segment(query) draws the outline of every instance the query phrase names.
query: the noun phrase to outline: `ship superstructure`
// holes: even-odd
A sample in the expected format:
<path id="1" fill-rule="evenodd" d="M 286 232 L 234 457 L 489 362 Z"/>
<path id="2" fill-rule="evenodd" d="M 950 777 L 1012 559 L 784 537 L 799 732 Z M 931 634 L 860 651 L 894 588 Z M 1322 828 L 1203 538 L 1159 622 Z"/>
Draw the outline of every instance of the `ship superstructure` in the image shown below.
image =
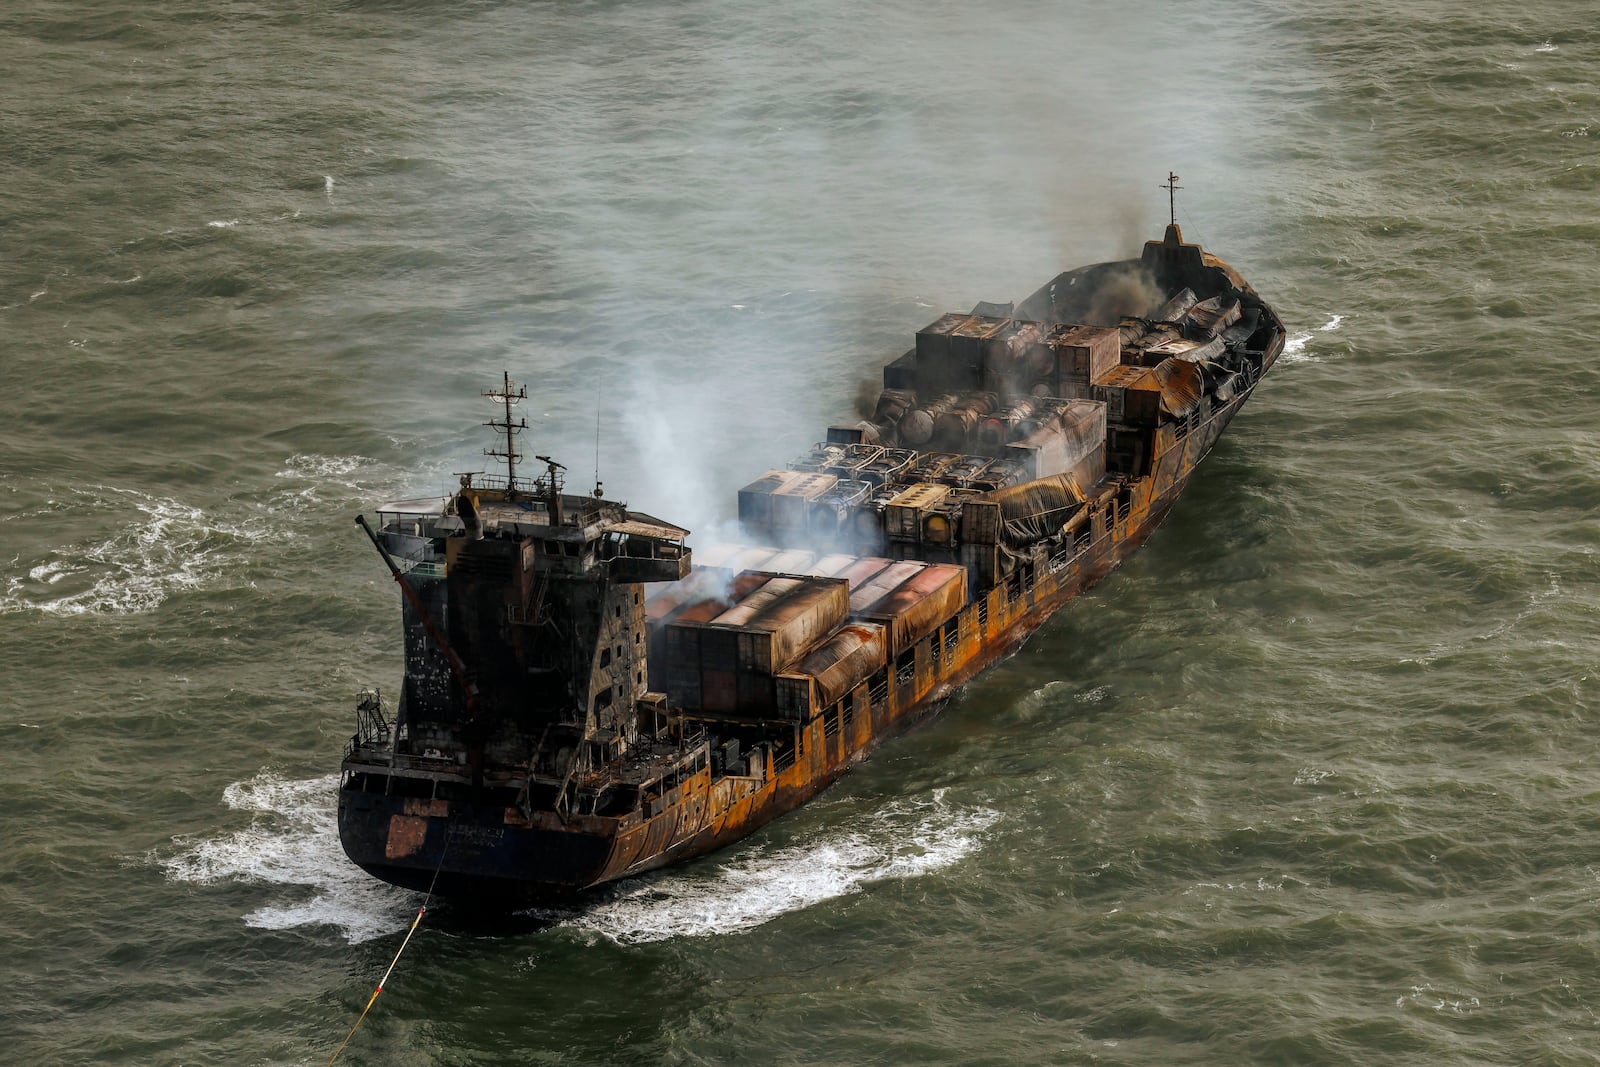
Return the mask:
<path id="1" fill-rule="evenodd" d="M 454 495 L 383 506 L 373 537 L 403 587 L 406 674 L 392 720 L 375 693 L 364 696 L 343 766 L 338 823 L 346 852 L 369 872 L 397 884 L 492 900 L 517 901 L 584 889 L 723 846 L 805 801 L 975 673 L 1009 652 L 1058 608 L 1108 573 L 1149 535 L 1284 346 L 1282 322 L 1229 266 L 1183 239 L 1175 223 L 1137 259 L 1066 271 L 1025 301 L 945 315 L 917 333 L 915 347 L 887 366 L 873 418 L 836 426 L 808 453 L 755 479 L 737 495 L 746 544 L 704 547 L 692 561 L 685 530 L 599 497 L 566 495 L 554 460 L 536 480 L 518 480 L 510 379 L 502 388 L 505 478 L 466 477 Z"/>

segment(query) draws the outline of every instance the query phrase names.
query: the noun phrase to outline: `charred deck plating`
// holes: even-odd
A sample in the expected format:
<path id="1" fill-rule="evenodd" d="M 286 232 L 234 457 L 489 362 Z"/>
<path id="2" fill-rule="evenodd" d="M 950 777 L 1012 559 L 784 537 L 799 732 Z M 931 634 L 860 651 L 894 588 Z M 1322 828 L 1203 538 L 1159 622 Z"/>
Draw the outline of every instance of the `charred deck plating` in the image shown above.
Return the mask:
<path id="1" fill-rule="evenodd" d="M 683 530 L 600 498 L 564 495 L 559 464 L 547 458 L 542 478 L 519 482 L 510 382 L 500 392 L 507 478 L 467 480 L 454 496 L 386 505 L 375 539 L 403 588 L 407 672 L 392 722 L 375 693 L 364 696 L 342 768 L 340 838 L 353 861 L 392 883 L 421 888 L 439 871 L 439 892 L 505 901 L 572 892 L 712 850 L 805 802 L 964 681 L 1010 651 L 1062 605 L 1112 571 L 1156 526 L 1284 346 L 1282 323 L 1229 266 L 1183 240 L 1175 224 L 1138 259 L 1067 271 L 1025 302 L 944 316 L 917 335 L 917 347 L 888 366 L 874 419 L 832 429 L 812 453 L 751 483 L 740 495 L 740 517 L 757 546 L 706 549 L 692 569 Z M 1143 287 L 1154 292 L 1135 308 L 1106 303 Z"/>

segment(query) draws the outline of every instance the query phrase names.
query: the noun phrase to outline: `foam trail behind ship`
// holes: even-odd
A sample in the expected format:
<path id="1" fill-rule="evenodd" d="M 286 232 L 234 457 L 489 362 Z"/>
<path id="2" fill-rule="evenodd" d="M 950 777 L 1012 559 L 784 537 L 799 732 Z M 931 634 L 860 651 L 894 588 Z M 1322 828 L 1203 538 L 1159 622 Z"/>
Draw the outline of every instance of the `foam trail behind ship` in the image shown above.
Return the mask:
<path id="1" fill-rule="evenodd" d="M 527 914 L 580 936 L 630 944 L 737 933 L 836 898 L 859 892 L 872 883 L 923 876 L 951 867 L 979 849 L 999 813 L 981 806 L 955 806 L 941 789 L 924 796 L 895 801 L 787 847 L 768 851 L 759 844 L 730 852 L 698 866 L 629 881 L 590 903 L 570 909 L 538 909 Z M 276 930 L 331 926 L 353 944 L 404 931 L 420 896 L 376 881 L 347 861 L 340 847 L 335 822 L 335 776 L 289 781 L 266 770 L 223 791 L 228 808 L 253 814 L 249 827 L 207 836 L 179 838 L 170 853 L 153 857 L 172 881 L 204 885 L 229 882 L 263 886 L 262 903 L 242 916 L 245 926 Z"/>

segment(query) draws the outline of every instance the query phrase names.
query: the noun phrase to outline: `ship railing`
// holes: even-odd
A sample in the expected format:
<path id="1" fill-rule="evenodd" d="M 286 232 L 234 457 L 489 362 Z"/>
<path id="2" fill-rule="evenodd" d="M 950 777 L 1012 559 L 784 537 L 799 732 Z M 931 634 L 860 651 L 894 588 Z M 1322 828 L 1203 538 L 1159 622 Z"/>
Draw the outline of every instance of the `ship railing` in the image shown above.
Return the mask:
<path id="1" fill-rule="evenodd" d="M 384 714 L 380 690 L 374 688 L 361 691 L 358 695 L 356 710 L 356 730 L 347 744 L 345 758 L 349 758 L 360 748 L 388 745 L 393 732 L 392 725 Z"/>

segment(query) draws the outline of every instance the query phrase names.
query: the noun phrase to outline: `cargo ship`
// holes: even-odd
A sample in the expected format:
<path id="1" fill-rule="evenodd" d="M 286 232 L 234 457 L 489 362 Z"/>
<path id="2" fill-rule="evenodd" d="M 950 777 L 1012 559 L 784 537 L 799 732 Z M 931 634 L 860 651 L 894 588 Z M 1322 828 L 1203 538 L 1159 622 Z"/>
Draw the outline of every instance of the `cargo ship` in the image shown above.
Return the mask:
<path id="1" fill-rule="evenodd" d="M 338 788 L 338 831 L 349 858 L 380 880 L 499 907 L 570 895 L 716 850 L 804 803 L 987 666 L 1007 655 L 1058 609 L 1103 578 L 1148 537 L 1284 348 L 1284 324 L 1230 265 L 1184 239 L 1175 221 L 1135 259 L 1067 270 L 1024 301 L 944 315 L 916 334 L 914 347 L 886 366 L 873 417 L 831 427 L 811 451 L 738 491 L 742 543 L 689 548 L 685 529 L 594 493 L 567 494 L 562 464 L 542 455 L 534 478 L 520 476 L 514 403 L 527 395 L 506 377 L 493 396 L 501 475 L 465 475 L 452 493 L 380 506 L 376 525 L 357 519 L 401 587 L 405 673 L 392 708 L 375 689 L 361 694 Z"/>

